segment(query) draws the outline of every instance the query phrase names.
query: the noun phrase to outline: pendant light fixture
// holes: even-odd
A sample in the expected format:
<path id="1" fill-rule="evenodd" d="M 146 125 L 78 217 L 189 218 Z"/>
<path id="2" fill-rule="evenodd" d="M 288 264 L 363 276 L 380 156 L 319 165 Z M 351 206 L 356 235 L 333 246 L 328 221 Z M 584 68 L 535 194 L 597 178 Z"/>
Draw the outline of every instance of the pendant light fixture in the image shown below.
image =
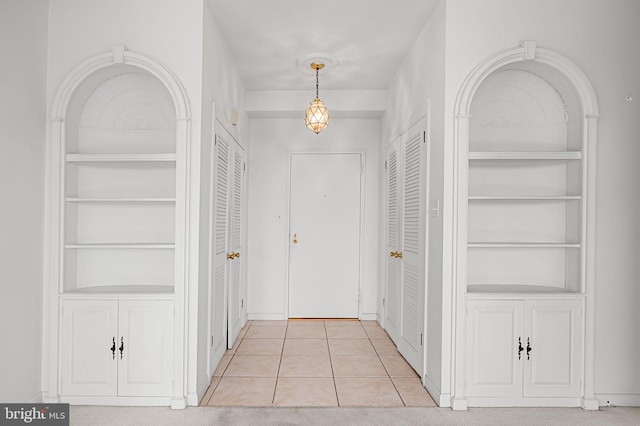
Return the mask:
<path id="1" fill-rule="evenodd" d="M 319 98 L 319 83 L 318 74 L 320 69 L 324 68 L 324 64 L 313 62 L 310 67 L 316 71 L 316 98 L 311 102 L 309 107 L 306 111 L 305 123 L 308 128 L 317 134 L 328 126 L 329 120 L 329 113 L 323 102 Z"/>

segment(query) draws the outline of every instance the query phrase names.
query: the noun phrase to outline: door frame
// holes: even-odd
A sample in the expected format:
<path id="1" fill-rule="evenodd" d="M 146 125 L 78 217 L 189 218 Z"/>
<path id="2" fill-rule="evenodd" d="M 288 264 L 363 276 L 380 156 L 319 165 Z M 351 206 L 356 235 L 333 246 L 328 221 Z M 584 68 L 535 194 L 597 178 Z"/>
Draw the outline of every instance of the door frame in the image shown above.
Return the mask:
<path id="1" fill-rule="evenodd" d="M 362 315 L 362 303 L 364 296 L 364 258 L 363 254 L 364 248 L 365 197 L 366 167 L 366 150 L 287 150 L 286 189 L 286 199 L 285 232 L 283 236 L 283 242 L 285 249 L 285 261 L 284 270 L 285 282 L 283 298 L 284 304 L 285 319 L 289 318 L 290 258 L 290 252 L 291 248 L 290 239 L 291 232 L 290 227 L 291 203 L 291 169 L 293 156 L 302 154 L 309 155 L 348 154 L 360 154 L 360 160 L 361 169 L 360 178 L 360 218 L 359 241 L 358 282 L 358 320 Z"/>

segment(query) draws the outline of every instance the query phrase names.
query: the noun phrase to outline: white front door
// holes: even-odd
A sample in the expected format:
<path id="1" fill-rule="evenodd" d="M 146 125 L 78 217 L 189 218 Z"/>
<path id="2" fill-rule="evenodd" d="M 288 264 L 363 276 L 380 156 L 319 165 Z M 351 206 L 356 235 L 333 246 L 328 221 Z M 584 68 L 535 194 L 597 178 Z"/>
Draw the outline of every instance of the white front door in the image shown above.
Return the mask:
<path id="1" fill-rule="evenodd" d="M 290 174 L 290 235 L 289 284 L 289 318 L 359 318 L 360 244 L 361 212 L 361 187 L 362 159 L 360 153 L 292 154 Z"/>

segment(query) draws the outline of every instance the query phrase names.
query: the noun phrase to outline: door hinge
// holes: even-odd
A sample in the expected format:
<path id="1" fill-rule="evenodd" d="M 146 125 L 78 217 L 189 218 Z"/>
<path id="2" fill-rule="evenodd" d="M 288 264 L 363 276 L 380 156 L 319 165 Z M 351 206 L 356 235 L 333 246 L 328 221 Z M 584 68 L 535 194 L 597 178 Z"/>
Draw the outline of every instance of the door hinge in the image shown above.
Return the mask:
<path id="1" fill-rule="evenodd" d="M 243 163 L 243 172 L 246 172 L 246 163 Z"/>
<path id="2" fill-rule="evenodd" d="M 212 334 L 211 339 L 211 347 L 215 346 L 214 345 L 214 337 Z"/>
<path id="3" fill-rule="evenodd" d="M 241 308 L 245 307 L 244 306 L 244 301 L 245 300 L 241 299 Z"/>
<path id="4" fill-rule="evenodd" d="M 386 300 L 384 297 L 382 300 L 382 306 L 385 307 Z"/>
<path id="5" fill-rule="evenodd" d="M 426 143 L 426 131 L 423 131 L 423 143 Z"/>
<path id="6" fill-rule="evenodd" d="M 389 162 L 385 161 L 384 163 L 384 167 L 386 171 L 387 169 L 387 163 Z"/>
<path id="7" fill-rule="evenodd" d="M 423 346 L 423 333 L 421 333 L 420 336 L 420 345 Z"/>

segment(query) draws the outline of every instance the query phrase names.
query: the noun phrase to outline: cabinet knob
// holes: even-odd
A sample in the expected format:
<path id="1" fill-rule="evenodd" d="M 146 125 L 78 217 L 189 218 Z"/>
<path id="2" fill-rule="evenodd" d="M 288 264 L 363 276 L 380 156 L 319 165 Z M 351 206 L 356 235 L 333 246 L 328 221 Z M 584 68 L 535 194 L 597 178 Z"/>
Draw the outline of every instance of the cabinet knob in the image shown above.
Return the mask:
<path id="1" fill-rule="evenodd" d="M 518 358 L 520 361 L 521 357 L 521 353 L 524 349 L 521 343 L 521 337 L 519 337 L 518 340 Z"/>
<path id="2" fill-rule="evenodd" d="M 530 353 L 532 350 L 532 349 L 530 345 L 530 340 L 531 339 L 527 338 L 527 345 L 526 349 L 527 359 L 528 361 L 530 358 Z"/>
<path id="3" fill-rule="evenodd" d="M 123 357 L 124 348 L 123 337 L 121 337 L 121 343 L 119 349 L 118 347 L 120 354 L 120 359 L 124 358 Z"/>
<path id="4" fill-rule="evenodd" d="M 112 359 L 115 359 L 116 347 L 115 337 L 113 337 L 112 340 L 112 345 L 110 349 L 112 353 Z"/>

